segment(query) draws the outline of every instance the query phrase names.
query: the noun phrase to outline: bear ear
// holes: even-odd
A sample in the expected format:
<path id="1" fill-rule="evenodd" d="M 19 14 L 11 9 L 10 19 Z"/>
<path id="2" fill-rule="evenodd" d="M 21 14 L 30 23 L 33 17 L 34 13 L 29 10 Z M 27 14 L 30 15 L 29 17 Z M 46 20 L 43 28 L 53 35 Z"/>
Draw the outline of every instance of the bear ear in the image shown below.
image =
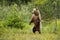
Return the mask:
<path id="1" fill-rule="evenodd" d="M 34 8 L 33 11 L 36 11 L 36 8 Z"/>

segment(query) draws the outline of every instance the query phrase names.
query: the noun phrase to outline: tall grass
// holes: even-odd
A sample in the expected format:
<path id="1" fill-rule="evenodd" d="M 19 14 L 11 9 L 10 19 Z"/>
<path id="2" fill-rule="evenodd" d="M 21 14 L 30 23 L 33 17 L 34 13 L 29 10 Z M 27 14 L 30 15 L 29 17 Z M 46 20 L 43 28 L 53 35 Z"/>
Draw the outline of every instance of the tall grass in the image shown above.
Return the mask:
<path id="1" fill-rule="evenodd" d="M 60 26 L 59 28 L 60 23 L 59 25 L 60 21 L 58 20 L 57 33 L 58 34 L 55 34 L 53 33 L 54 29 L 53 31 L 54 27 L 55 26 L 51 26 L 53 25 L 53 21 L 52 23 L 48 25 L 46 24 L 48 26 L 43 26 L 42 33 L 43 34 L 39 34 L 37 31 L 36 34 L 33 34 L 32 30 L 33 26 L 33 25 L 34 24 L 30 25 L 26 23 L 25 24 L 25 28 L 23 30 L 14 28 L 10 29 L 12 28 L 4 28 L 2 29 L 2 33 L 3 33 L 0 38 L 2 40 L 60 40 L 60 28 L 59 30 Z M 1 28 L 0 30 L 1 32 Z M 4 30 L 3 31 L 3 29 L 4 29 Z"/>

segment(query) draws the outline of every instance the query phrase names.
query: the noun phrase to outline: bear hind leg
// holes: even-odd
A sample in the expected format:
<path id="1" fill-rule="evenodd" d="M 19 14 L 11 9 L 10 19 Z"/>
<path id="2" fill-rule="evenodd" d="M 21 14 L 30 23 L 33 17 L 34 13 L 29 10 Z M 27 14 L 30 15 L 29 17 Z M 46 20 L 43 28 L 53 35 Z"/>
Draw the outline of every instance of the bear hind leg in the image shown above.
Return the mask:
<path id="1" fill-rule="evenodd" d="M 35 33 L 36 32 L 36 28 L 34 27 L 33 29 L 33 33 Z"/>

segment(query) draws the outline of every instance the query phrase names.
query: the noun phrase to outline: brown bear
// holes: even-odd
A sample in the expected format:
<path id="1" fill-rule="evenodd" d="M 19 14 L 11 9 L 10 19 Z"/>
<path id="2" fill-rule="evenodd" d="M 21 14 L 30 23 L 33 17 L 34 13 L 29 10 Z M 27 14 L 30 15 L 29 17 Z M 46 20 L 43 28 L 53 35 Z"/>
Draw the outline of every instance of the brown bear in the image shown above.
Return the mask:
<path id="1" fill-rule="evenodd" d="M 30 22 L 31 23 L 29 24 L 34 23 L 33 32 L 34 34 L 37 30 L 40 34 L 41 33 L 40 28 L 40 22 L 39 13 L 37 12 L 37 8 L 33 13 L 32 18 Z"/>

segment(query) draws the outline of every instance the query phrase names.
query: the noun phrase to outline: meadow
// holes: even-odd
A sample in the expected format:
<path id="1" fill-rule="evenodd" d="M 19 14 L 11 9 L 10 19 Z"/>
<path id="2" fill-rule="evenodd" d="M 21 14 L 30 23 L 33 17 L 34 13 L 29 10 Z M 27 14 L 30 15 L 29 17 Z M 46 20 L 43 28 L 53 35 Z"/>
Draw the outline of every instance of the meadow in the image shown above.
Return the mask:
<path id="1" fill-rule="evenodd" d="M 59 1 L 53 0 L 0 0 L 0 40 L 60 40 L 60 1 L 58 0 Z M 39 9 L 41 16 L 42 27 L 41 30 L 41 34 L 40 34 L 37 32 L 34 34 L 32 31 L 34 24 L 33 26 L 33 22 L 30 26 L 29 23 L 31 19 L 33 8 L 37 7 Z M 56 31 L 55 29 L 56 26 Z M 55 23 L 56 21 L 56 25 Z"/>
<path id="2" fill-rule="evenodd" d="M 37 31 L 35 34 L 32 32 L 33 24 L 32 25 L 26 24 L 25 23 L 26 26 L 23 30 L 15 28 L 1 28 L 0 30 L 2 30 L 2 33 L 0 37 L 0 40 L 60 40 L 60 20 L 58 20 L 57 23 L 58 26 L 57 27 L 56 33 L 52 32 L 54 31 L 54 25 L 52 24 L 55 22 L 52 22 L 52 23 L 47 25 L 47 23 L 45 27 L 44 25 L 42 28 L 42 33 L 40 35 Z"/>

